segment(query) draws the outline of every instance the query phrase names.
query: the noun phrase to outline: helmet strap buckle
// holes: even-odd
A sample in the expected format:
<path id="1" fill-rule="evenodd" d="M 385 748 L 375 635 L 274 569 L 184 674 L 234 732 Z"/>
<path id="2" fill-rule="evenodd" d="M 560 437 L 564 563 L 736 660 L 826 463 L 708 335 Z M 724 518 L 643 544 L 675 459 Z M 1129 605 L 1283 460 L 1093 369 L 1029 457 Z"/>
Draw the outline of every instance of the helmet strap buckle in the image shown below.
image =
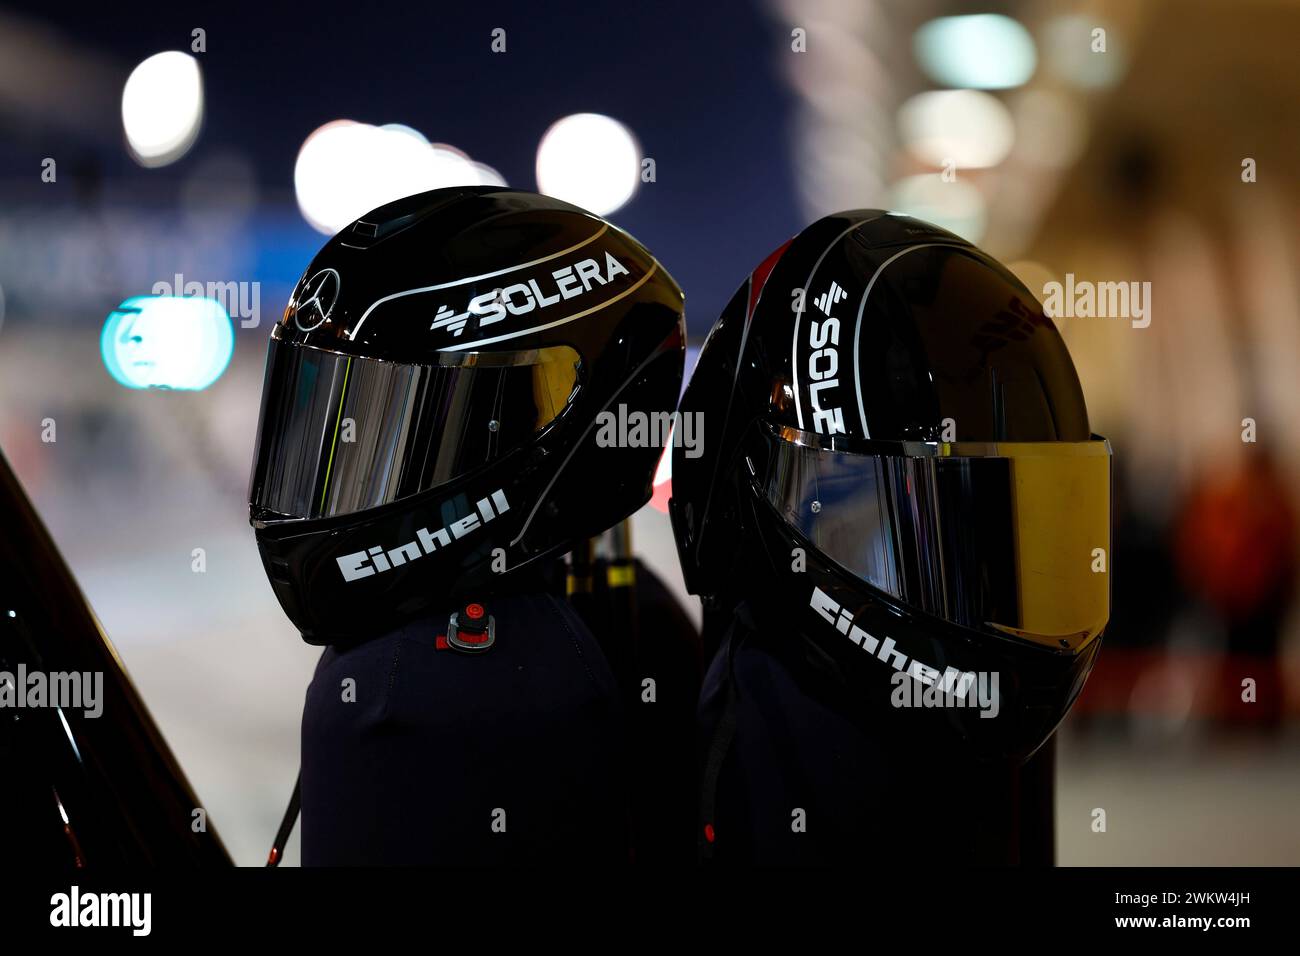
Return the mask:
<path id="1" fill-rule="evenodd" d="M 470 602 L 451 615 L 446 636 L 446 646 L 464 653 L 477 654 L 489 650 L 495 643 L 495 620 L 480 603 Z"/>

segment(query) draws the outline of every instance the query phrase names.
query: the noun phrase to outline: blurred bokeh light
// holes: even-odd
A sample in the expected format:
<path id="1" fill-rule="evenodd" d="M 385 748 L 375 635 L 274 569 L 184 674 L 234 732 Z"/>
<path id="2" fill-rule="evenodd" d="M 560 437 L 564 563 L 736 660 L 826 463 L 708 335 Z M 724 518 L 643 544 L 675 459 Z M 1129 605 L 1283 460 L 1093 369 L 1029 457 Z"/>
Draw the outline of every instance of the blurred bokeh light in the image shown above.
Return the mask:
<path id="1" fill-rule="evenodd" d="M 539 192 L 564 200 L 599 215 L 609 215 L 625 205 L 635 193 L 639 182 L 641 157 L 637 142 L 626 126 L 611 117 L 593 113 L 581 113 L 567 116 L 553 124 L 544 135 L 537 149 L 536 172 Z"/>
<path id="2" fill-rule="evenodd" d="M 125 300 L 106 319 L 101 335 L 101 352 L 106 369 L 119 384 L 132 389 L 156 388 L 195 391 L 206 389 L 220 378 L 233 355 L 234 335 L 231 320 L 224 306 L 214 299 L 202 296 L 139 296 Z"/>
<path id="3" fill-rule="evenodd" d="M 937 18 L 923 25 L 914 36 L 914 47 L 919 64 L 935 82 L 945 86 L 984 89 L 1006 89 L 1024 84 L 1033 75 L 1037 61 L 1034 42 L 1025 27 L 1012 18 L 998 14 L 972 14 Z"/>
<path id="4" fill-rule="evenodd" d="M 142 166 L 153 167 L 166 165 L 182 157 L 195 141 L 202 123 L 204 102 L 202 78 L 197 60 L 188 54 L 177 51 L 166 51 L 147 58 L 134 69 L 124 85 L 121 103 L 122 124 L 132 155 Z"/>
<path id="5" fill-rule="evenodd" d="M 899 110 L 898 121 L 901 139 L 917 158 L 937 168 L 953 163 L 959 169 L 971 169 L 995 166 L 1007 157 L 1014 143 L 1015 134 L 1013 120 L 1007 107 L 993 95 L 977 90 L 943 90 L 918 93 L 903 103 Z"/>
<path id="6" fill-rule="evenodd" d="M 347 120 L 335 120 L 316 129 L 302 145 L 294 169 L 294 183 L 299 207 L 304 217 L 317 231 L 331 236 L 372 209 L 405 196 L 443 187 L 485 184 L 501 178 L 494 171 L 474 163 L 468 156 L 451 146 L 429 142 L 422 134 L 407 126 L 396 124 L 378 126 Z"/>
<path id="7" fill-rule="evenodd" d="M 1119 31 L 1112 30 L 1107 22 L 1096 17 L 1079 14 L 1068 14 L 1056 17 L 1047 22 L 1043 30 L 1044 61 L 1054 75 L 1072 86 L 1087 90 L 1101 89 L 1115 85 L 1123 75 L 1127 65 L 1126 47 Z"/>

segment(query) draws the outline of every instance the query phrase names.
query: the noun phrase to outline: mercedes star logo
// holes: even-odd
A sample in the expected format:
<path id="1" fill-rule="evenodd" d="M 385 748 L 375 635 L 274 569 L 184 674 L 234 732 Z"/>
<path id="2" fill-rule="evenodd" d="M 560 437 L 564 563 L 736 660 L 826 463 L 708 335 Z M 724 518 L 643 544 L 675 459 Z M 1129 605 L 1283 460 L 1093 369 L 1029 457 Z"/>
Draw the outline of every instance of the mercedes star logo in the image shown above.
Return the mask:
<path id="1" fill-rule="evenodd" d="M 295 323 L 302 332 L 309 332 L 317 328 L 329 318 L 338 298 L 341 284 L 339 274 L 334 268 L 326 268 L 317 272 L 305 282 L 299 295 L 298 302 L 295 312 Z"/>

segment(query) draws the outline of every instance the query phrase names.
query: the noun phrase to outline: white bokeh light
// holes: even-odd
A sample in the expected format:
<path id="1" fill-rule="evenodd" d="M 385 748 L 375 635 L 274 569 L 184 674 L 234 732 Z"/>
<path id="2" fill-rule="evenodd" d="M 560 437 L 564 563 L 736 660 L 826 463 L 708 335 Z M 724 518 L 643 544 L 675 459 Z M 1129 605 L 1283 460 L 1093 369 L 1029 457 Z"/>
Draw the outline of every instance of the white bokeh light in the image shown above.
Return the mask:
<path id="1" fill-rule="evenodd" d="M 319 128 L 307 137 L 298 155 L 294 172 L 295 191 L 301 212 L 315 229 L 330 236 L 375 208 L 398 199 L 437 188 L 470 185 L 506 185 L 499 174 L 449 145 L 429 142 L 419 131 L 399 124 L 380 126 L 338 119 Z"/>
<path id="2" fill-rule="evenodd" d="M 477 162 L 472 163 L 478 174 L 480 184 L 501 187 L 506 187 L 507 183 L 503 176 L 494 168 L 485 164 Z"/>
<path id="3" fill-rule="evenodd" d="M 638 186 L 641 159 L 639 146 L 628 128 L 609 116 L 591 113 L 581 113 L 564 117 L 552 125 L 543 136 L 537 151 L 536 172 L 539 192 L 571 203 L 598 215 L 609 215 L 631 200 Z"/>
<path id="4" fill-rule="evenodd" d="M 186 153 L 197 137 L 203 116 L 203 84 L 197 59 L 178 50 L 154 54 L 143 61 L 132 71 L 123 88 L 121 110 L 124 132 L 132 155 L 142 166 L 155 167 L 169 164 Z"/>
<path id="5" fill-rule="evenodd" d="M 954 162 L 959 169 L 994 167 L 1005 159 L 1014 144 L 1015 128 L 1010 112 L 996 97 L 980 91 L 964 89 L 922 92 L 906 100 L 899 109 L 898 124 L 901 138 L 915 157 L 938 168 Z"/>

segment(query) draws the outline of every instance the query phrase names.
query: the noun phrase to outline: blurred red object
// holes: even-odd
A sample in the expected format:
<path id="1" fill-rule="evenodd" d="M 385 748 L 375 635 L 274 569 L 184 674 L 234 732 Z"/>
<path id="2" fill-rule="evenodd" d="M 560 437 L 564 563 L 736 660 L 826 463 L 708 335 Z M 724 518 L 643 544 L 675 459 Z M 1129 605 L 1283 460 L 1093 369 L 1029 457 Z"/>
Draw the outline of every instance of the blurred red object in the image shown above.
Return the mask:
<path id="1" fill-rule="evenodd" d="M 1174 536 L 1175 559 L 1181 579 L 1190 591 L 1204 599 L 1230 622 L 1252 617 L 1289 592 L 1296 573 L 1296 518 L 1287 490 L 1270 458 L 1261 452 L 1246 455 L 1241 466 L 1225 474 L 1208 473 L 1188 498 L 1177 521 Z"/>

